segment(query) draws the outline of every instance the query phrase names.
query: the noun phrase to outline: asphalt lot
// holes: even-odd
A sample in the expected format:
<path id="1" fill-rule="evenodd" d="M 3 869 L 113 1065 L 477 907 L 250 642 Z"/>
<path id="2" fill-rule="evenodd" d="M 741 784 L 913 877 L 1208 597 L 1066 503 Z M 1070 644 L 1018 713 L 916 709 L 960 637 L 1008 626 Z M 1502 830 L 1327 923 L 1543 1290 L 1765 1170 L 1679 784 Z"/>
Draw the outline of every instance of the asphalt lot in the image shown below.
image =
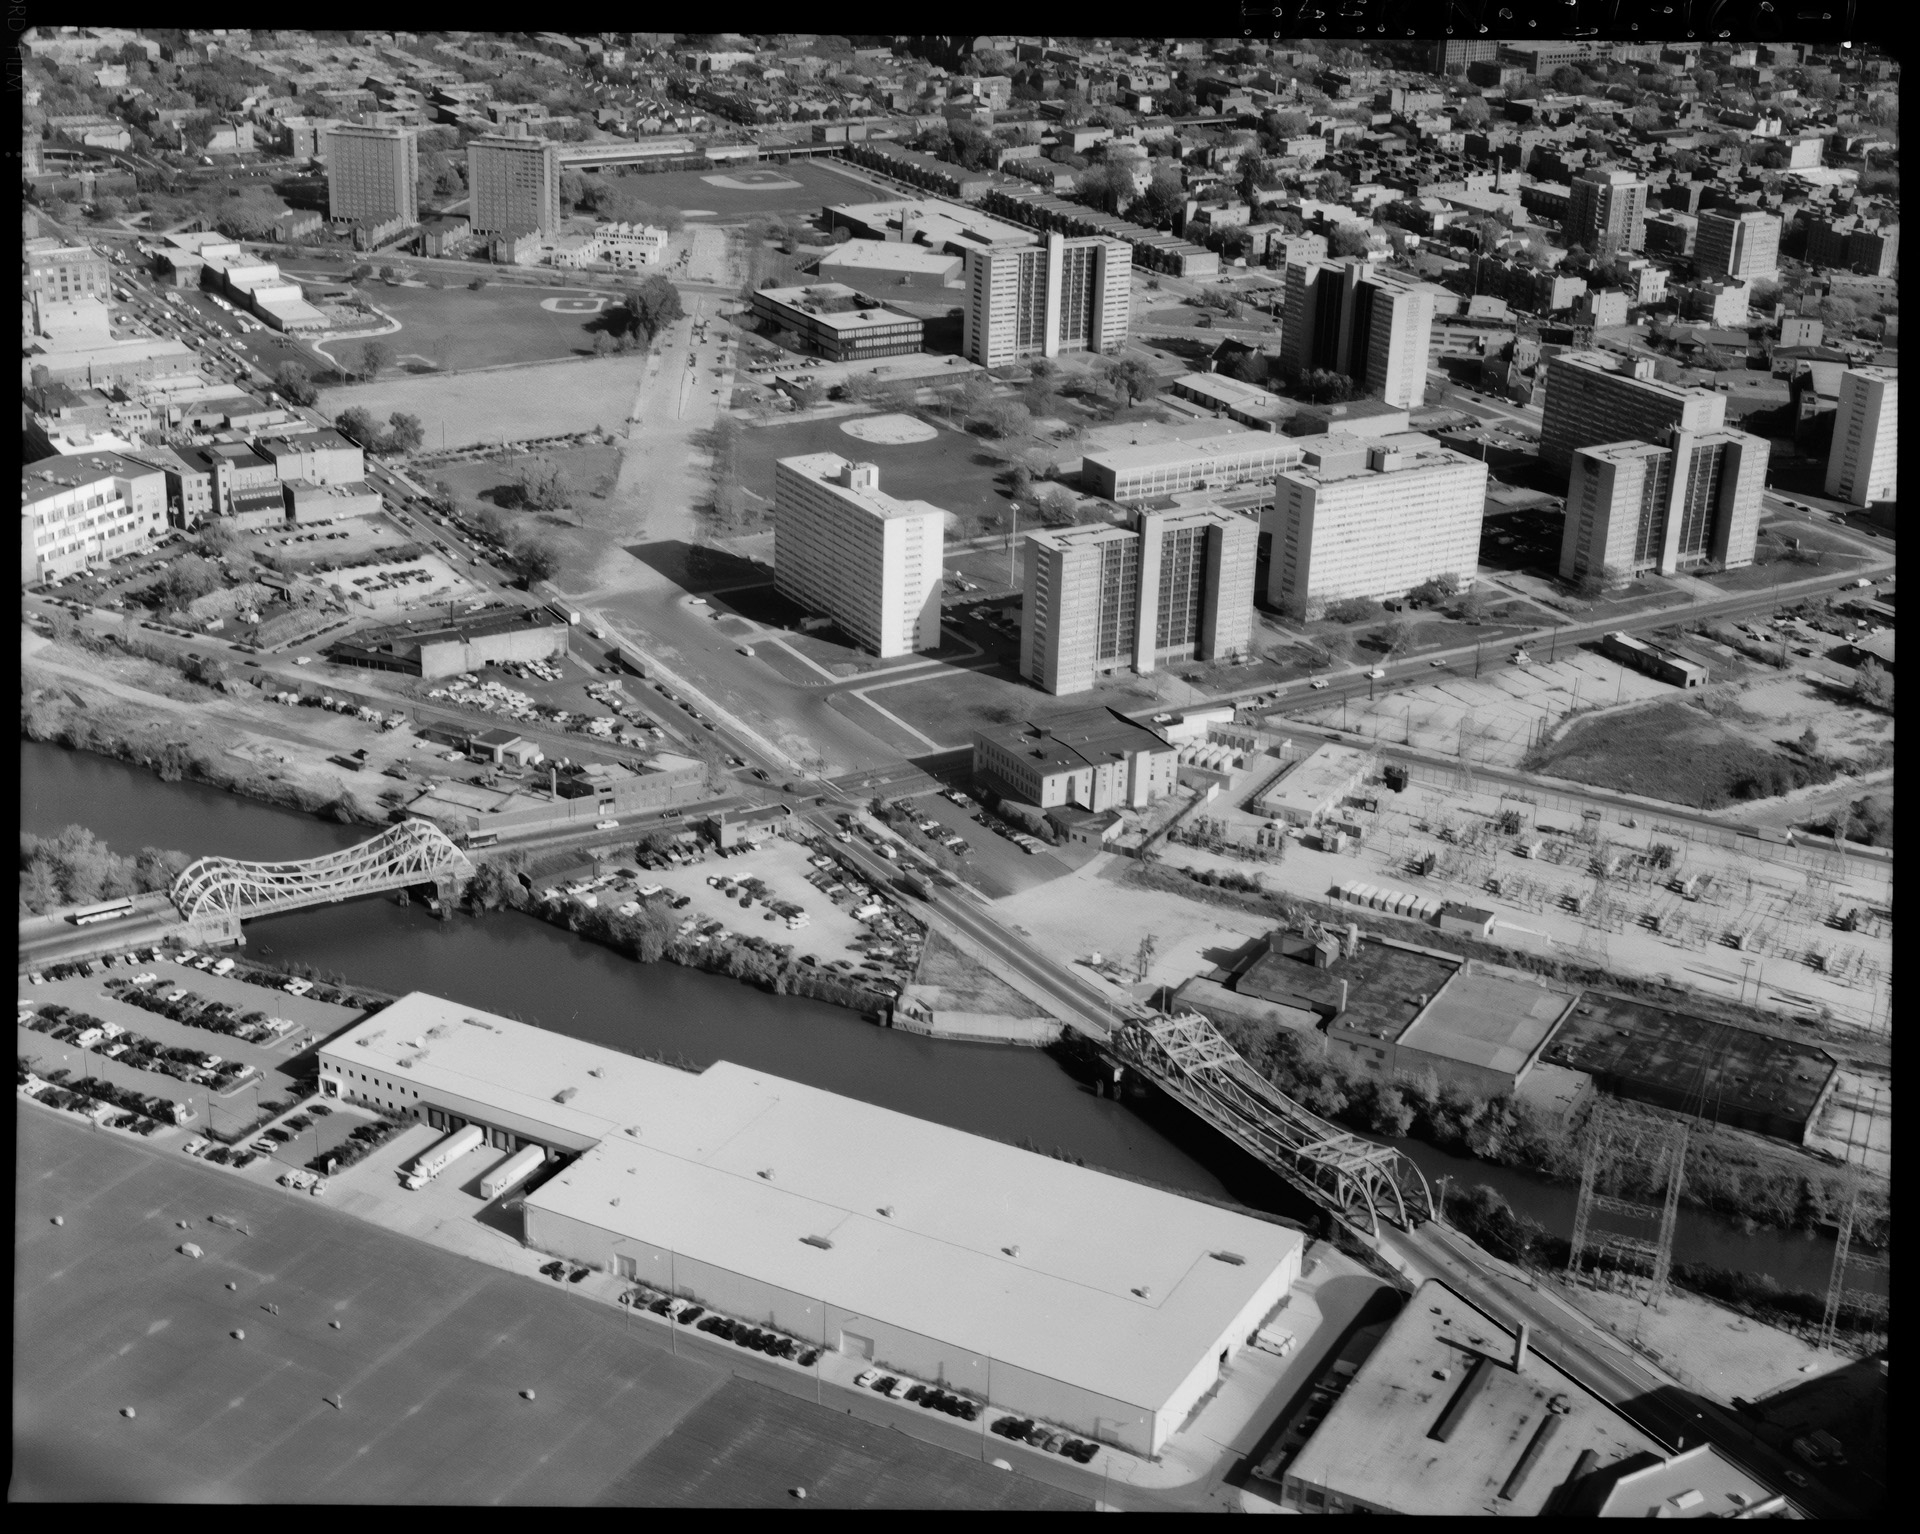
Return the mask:
<path id="1" fill-rule="evenodd" d="M 660 1350 L 653 1329 L 627 1337 L 620 1312 L 357 1221 L 322 1204 L 32 1110 L 19 1116 L 16 1211 L 14 1500 L 232 1501 L 582 1505 L 611 1501 L 783 1503 L 803 1467 L 831 1502 L 894 1506 L 1085 1506 L 1045 1487 L 813 1405 L 738 1386 L 724 1363 Z M 717 1445 L 721 1460 L 685 1453 L 692 1443 Z M 206 1254 L 196 1262 L 175 1250 L 190 1239 Z M 654 1457 L 655 1448 L 685 1428 L 688 1437 Z M 216 1213 L 248 1233 L 209 1220 Z"/>

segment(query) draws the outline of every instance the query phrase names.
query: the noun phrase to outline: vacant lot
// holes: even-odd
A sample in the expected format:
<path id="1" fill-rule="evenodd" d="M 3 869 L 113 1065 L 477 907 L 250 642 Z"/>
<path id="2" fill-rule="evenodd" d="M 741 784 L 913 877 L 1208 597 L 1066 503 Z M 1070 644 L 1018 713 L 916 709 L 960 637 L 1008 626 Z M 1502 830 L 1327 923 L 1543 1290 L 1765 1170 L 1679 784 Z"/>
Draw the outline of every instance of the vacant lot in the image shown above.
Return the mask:
<path id="1" fill-rule="evenodd" d="M 427 481 L 445 481 L 462 516 L 471 516 L 483 508 L 512 511 L 520 509 L 519 475 L 532 461 L 559 468 L 571 490 L 568 505 L 582 511 L 611 501 L 619 468 L 620 450 L 613 446 L 582 446 L 543 450 L 536 454 L 501 454 L 425 467 L 421 472 Z"/>
<path id="2" fill-rule="evenodd" d="M 600 429 L 613 434 L 623 430 L 647 363 L 645 355 L 597 358 L 450 376 L 428 374 L 328 390 L 322 397 L 321 409 L 333 419 L 349 407 L 365 408 L 380 422 L 396 411 L 413 414 L 422 421 L 425 445 L 433 448 L 519 441 Z"/>
<path id="3" fill-rule="evenodd" d="M 1797 754 L 1756 743 L 1748 732 L 1723 722 L 1694 704 L 1675 700 L 1648 709 L 1577 722 L 1564 737 L 1526 759 L 1528 770 L 1698 808 L 1716 809 L 1738 800 L 1763 798 L 1823 779 Z"/>
<path id="4" fill-rule="evenodd" d="M 474 292 L 462 284 L 441 289 L 370 281 L 362 289 L 369 301 L 400 324 L 401 330 L 377 338 L 390 350 L 397 371 L 459 371 L 501 364 L 591 355 L 595 331 L 602 327 L 597 309 L 602 297 L 579 290 L 499 284 Z M 596 307 L 575 313 L 543 307 L 553 299 L 584 299 Z M 348 340 L 327 347 L 337 356 L 352 361 L 362 341 Z"/>

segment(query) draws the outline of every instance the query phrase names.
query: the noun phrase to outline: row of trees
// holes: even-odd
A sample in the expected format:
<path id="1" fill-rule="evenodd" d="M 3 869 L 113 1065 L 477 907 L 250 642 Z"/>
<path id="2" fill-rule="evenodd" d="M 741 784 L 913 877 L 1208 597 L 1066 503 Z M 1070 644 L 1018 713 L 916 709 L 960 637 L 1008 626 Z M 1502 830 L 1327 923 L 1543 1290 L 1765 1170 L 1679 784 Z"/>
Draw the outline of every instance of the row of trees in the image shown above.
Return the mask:
<path id="1" fill-rule="evenodd" d="M 53 837 L 44 838 L 24 831 L 20 833 L 19 903 L 21 915 L 38 914 L 66 905 L 82 904 L 168 888 L 193 859 L 186 853 L 149 847 L 132 857 L 115 854 L 86 827 L 70 825 Z"/>
<path id="2" fill-rule="evenodd" d="M 420 447 L 424 439 L 424 426 L 417 416 L 400 412 L 391 413 L 383 430 L 370 411 L 356 406 L 343 411 L 335 418 L 334 426 L 344 435 L 370 453 L 384 455 L 414 451 Z"/>

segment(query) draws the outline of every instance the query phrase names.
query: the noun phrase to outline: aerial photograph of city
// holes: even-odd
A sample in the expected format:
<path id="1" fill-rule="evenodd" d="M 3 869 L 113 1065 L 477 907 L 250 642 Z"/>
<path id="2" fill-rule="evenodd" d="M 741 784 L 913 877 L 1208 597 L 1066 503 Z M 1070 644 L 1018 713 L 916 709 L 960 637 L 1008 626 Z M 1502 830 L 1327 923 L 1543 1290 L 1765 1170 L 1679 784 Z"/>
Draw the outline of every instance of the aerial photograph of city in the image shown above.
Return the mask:
<path id="1" fill-rule="evenodd" d="M 11 1501 L 1869 1519 L 1887 1515 L 1900 50 L 1854 0 L 1279 0 L 1202 14 L 1219 36 L 317 30 L 17 25 L 8 66 L 23 118 L 22 612 Z"/>

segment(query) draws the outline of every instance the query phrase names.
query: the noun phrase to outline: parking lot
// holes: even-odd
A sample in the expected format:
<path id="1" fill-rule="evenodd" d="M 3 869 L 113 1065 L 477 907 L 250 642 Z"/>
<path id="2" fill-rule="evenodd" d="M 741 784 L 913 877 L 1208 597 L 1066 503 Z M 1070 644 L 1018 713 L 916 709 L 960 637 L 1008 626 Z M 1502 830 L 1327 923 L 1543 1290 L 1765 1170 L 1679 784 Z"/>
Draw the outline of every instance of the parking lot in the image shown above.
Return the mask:
<path id="1" fill-rule="evenodd" d="M 328 1201 L 305 1198 L 112 1135 L 86 1133 L 39 1113 L 23 1115 L 18 1139 L 14 1495 L 17 1499 L 578 1505 L 665 1502 L 792 1505 L 791 1486 L 815 1486 L 814 1506 L 1085 1507 L 1052 1488 L 744 1379 L 748 1356 L 706 1341 L 670 1350 L 614 1307 L 589 1304 L 533 1275 L 533 1253 L 505 1272 L 346 1216 Z M 190 1240 L 205 1253 L 196 1261 L 176 1250 Z"/>

